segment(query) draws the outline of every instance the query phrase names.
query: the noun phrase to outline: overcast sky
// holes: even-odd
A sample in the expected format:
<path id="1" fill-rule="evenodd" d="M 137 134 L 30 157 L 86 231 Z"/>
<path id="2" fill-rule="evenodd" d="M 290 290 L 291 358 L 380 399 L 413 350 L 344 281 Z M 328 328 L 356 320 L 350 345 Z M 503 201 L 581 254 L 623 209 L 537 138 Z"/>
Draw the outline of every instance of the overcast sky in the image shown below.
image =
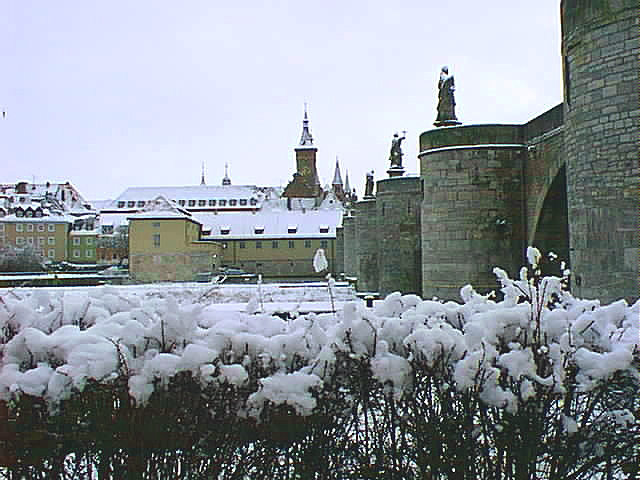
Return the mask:
<path id="1" fill-rule="evenodd" d="M 88 200 L 114 198 L 128 186 L 198 185 L 203 161 L 208 184 L 220 184 L 226 161 L 233 184 L 286 185 L 295 170 L 294 149 L 300 137 L 304 103 L 308 103 L 311 130 L 318 147 L 318 168 L 322 184 L 331 183 L 336 155 L 361 197 L 366 170 L 375 170 L 376 179 L 386 177 L 391 136 L 397 131 L 407 130 L 404 165 L 409 173 L 418 173 L 417 146 L 419 133 L 435 127 L 438 73 L 443 64 L 455 75 L 458 119 L 464 123 L 525 123 L 562 100 L 559 0 L 357 1 L 157 1 L 59 1 L 0 0 L 0 107 L 8 112 L 5 119 L 0 118 L 1 182 L 32 181 L 71 181 Z"/>

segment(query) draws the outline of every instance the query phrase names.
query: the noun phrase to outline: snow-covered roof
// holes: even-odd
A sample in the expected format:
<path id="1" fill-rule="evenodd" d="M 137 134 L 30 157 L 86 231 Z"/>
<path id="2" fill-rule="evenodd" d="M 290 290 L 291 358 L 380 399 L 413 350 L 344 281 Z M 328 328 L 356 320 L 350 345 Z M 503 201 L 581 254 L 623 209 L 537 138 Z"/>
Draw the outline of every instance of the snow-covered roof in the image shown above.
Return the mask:
<path id="1" fill-rule="evenodd" d="M 142 207 L 149 201 L 161 195 L 166 198 L 174 201 L 190 210 L 203 208 L 210 209 L 245 209 L 252 210 L 258 208 L 263 201 L 270 198 L 277 197 L 277 191 L 272 187 L 260 187 L 253 185 L 197 185 L 190 186 L 129 187 L 115 199 L 101 206 L 101 211 L 128 210 L 138 209 Z"/>
<path id="2" fill-rule="evenodd" d="M 194 213 L 193 217 L 203 224 L 204 230 L 211 230 L 210 238 L 218 240 L 244 238 L 258 239 L 263 238 L 298 238 L 302 237 L 309 238 L 330 238 L 335 237 L 337 225 L 341 223 L 343 209 L 319 210 L 280 210 L 262 211 L 254 213 L 247 212 L 223 213 L 216 214 L 204 213 Z M 223 229 L 228 230 L 229 234 L 220 234 Z M 291 228 L 295 226 L 295 233 L 290 233 Z M 263 230 L 263 233 L 256 233 L 256 230 Z"/>

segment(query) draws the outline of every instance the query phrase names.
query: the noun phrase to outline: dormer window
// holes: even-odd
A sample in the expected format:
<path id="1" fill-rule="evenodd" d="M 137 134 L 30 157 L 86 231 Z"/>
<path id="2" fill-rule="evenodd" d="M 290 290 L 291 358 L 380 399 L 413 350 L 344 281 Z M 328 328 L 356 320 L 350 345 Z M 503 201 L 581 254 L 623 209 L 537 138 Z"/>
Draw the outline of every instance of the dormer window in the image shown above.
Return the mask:
<path id="1" fill-rule="evenodd" d="M 236 199 L 233 199 L 229 200 L 229 205 L 231 206 L 235 206 L 237 205 L 237 201 Z"/>
<path id="2" fill-rule="evenodd" d="M 257 199 L 253 198 L 251 198 L 250 201 L 250 205 L 252 206 L 256 206 L 258 202 Z"/>
<path id="3" fill-rule="evenodd" d="M 127 203 L 127 207 L 130 208 L 134 208 L 135 206 L 135 201 L 128 201 Z"/>
<path id="4" fill-rule="evenodd" d="M 125 207 L 125 203 L 124 201 L 120 201 L 117 203 L 117 207 L 119 208 L 123 208 Z"/>
<path id="5" fill-rule="evenodd" d="M 206 200 L 198 200 L 198 206 L 204 207 L 205 205 L 206 207 Z"/>
<path id="6" fill-rule="evenodd" d="M 43 216 L 43 213 L 41 209 L 37 209 L 35 212 L 35 217 L 38 217 L 39 218 Z"/>
<path id="7" fill-rule="evenodd" d="M 329 233 L 329 226 L 327 225 L 320 225 L 319 228 L 320 233 Z"/>
<path id="8" fill-rule="evenodd" d="M 189 200 L 188 202 L 188 206 L 190 207 L 194 207 L 196 205 L 196 201 L 194 200 Z"/>
<path id="9" fill-rule="evenodd" d="M 226 206 L 227 201 L 223 199 L 224 200 L 219 200 L 219 206 Z"/>
<path id="10" fill-rule="evenodd" d="M 223 235 L 228 235 L 230 232 L 230 227 L 228 226 L 221 226 L 220 229 L 220 234 Z"/>
<path id="11" fill-rule="evenodd" d="M 178 203 L 180 206 L 184 206 L 186 205 L 186 201 L 183 199 L 182 199 L 178 201 Z"/>
<path id="12" fill-rule="evenodd" d="M 30 209 L 29 209 L 25 212 L 25 216 L 30 218 L 33 217 L 33 211 Z"/>
<path id="13" fill-rule="evenodd" d="M 246 206 L 248 202 L 247 203 L 247 199 L 240 199 L 239 202 L 241 206 Z"/>
<path id="14" fill-rule="evenodd" d="M 264 234 L 264 231 L 265 227 L 263 226 L 255 226 L 254 229 L 254 234 Z"/>
<path id="15" fill-rule="evenodd" d="M 145 201 L 138 201 L 137 203 L 137 207 L 144 207 L 145 203 Z"/>
<path id="16" fill-rule="evenodd" d="M 209 206 L 214 207 L 212 206 L 216 206 L 216 202 L 217 203 L 215 199 L 210 199 L 208 202 Z"/>
<path id="17" fill-rule="evenodd" d="M 286 233 L 293 234 L 297 233 L 297 226 L 293 225 L 289 225 Z"/>

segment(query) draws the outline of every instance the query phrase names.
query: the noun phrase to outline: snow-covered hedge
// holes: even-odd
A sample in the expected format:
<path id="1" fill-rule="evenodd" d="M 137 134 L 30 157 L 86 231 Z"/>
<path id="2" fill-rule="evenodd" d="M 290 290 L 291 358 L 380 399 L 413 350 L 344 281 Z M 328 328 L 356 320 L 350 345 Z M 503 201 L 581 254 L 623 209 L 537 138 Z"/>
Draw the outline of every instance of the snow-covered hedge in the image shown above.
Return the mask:
<path id="1" fill-rule="evenodd" d="M 76 463 L 85 455 L 84 465 L 104 465 L 110 473 L 136 468 L 131 452 L 144 447 L 149 452 L 139 470 L 150 472 L 154 451 L 172 452 L 173 463 L 165 459 L 162 468 L 205 472 L 203 478 L 276 478 L 294 473 L 304 479 L 308 468 L 323 478 L 490 478 L 589 478 L 597 472 L 637 471 L 640 406 L 637 393 L 640 382 L 639 322 L 640 301 L 630 306 L 623 300 L 606 305 L 573 297 L 563 289 L 563 279 L 537 276 L 535 263 L 514 281 L 501 269 L 494 270 L 502 290 L 501 301 L 477 294 L 470 285 L 461 288 L 462 303 L 437 301 L 393 293 L 371 310 L 355 300 L 335 314 L 310 314 L 286 320 L 268 314 L 228 312 L 195 297 L 190 301 L 161 295 L 141 297 L 113 287 L 88 291 L 5 291 L 0 294 L 0 340 L 3 344 L 0 377 L 0 396 L 10 407 L 15 425 L 46 432 L 48 467 L 62 472 L 63 459 L 75 452 Z M 78 444 L 61 440 L 71 435 Z"/>

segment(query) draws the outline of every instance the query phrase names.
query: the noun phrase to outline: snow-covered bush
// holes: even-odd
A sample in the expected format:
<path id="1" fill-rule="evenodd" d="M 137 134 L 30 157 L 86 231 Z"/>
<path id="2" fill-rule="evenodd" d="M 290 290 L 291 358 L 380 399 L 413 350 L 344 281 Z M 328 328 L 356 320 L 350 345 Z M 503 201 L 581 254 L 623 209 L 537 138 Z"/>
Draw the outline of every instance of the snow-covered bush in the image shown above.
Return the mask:
<path id="1" fill-rule="evenodd" d="M 539 252 L 531 248 L 527 254 L 532 263 L 513 280 L 503 270 L 495 269 L 503 299 L 477 294 L 470 285 L 461 289 L 462 303 L 433 301 L 394 292 L 371 310 L 355 300 L 334 314 L 308 314 L 285 320 L 268 314 L 228 312 L 198 302 L 205 297 L 180 298 L 159 294 L 142 298 L 111 287 L 92 291 L 27 292 L 18 290 L 0 292 L 0 332 L 3 344 L 0 377 L 0 398 L 11 407 L 14 429 L 41 431 L 48 448 L 41 450 L 49 474 L 64 470 L 61 462 L 72 453 L 87 465 L 99 465 L 114 476 L 123 476 L 136 469 L 170 477 L 186 470 L 202 472 L 203 478 L 497 478 L 538 479 L 593 478 L 599 471 L 615 474 L 637 470 L 640 444 L 640 400 L 639 301 L 630 306 L 623 300 L 604 306 L 597 301 L 576 299 L 566 289 L 566 278 L 540 277 L 537 267 Z"/>

